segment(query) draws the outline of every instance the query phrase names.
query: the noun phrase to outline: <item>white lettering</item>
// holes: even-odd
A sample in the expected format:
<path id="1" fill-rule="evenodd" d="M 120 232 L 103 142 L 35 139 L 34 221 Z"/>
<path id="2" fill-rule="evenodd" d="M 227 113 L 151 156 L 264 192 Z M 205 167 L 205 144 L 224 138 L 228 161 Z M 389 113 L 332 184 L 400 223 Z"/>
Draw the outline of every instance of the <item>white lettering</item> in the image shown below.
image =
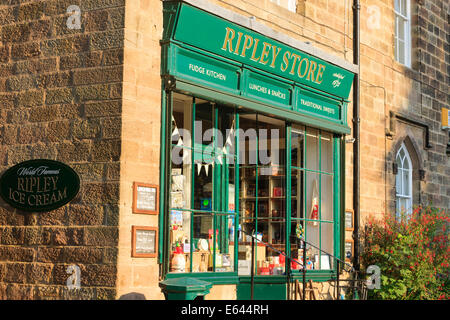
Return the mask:
<path id="1" fill-rule="evenodd" d="M 20 176 L 28 176 L 55 175 L 59 175 L 60 171 L 60 169 L 54 170 L 48 170 L 48 167 L 44 166 L 41 166 L 37 168 L 32 167 L 26 168 L 27 167 L 22 167 L 18 169 L 17 174 Z"/>

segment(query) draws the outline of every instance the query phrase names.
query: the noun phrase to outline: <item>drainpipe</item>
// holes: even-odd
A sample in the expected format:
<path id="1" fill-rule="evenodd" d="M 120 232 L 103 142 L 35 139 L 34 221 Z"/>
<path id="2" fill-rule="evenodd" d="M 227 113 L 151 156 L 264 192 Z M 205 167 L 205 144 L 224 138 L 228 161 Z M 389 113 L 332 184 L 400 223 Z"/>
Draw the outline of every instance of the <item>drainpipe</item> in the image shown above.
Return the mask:
<path id="1" fill-rule="evenodd" d="M 359 271 L 360 267 L 359 250 L 359 231 L 360 209 L 360 80 L 359 76 L 360 66 L 360 8 L 361 8 L 359 0 L 354 0 L 352 10 L 353 8 L 353 63 L 358 66 L 358 73 L 355 75 L 353 83 L 353 136 L 354 140 L 353 149 L 353 199 L 354 221 L 354 229 L 353 233 L 354 245 L 354 259 L 353 263 L 356 271 Z"/>

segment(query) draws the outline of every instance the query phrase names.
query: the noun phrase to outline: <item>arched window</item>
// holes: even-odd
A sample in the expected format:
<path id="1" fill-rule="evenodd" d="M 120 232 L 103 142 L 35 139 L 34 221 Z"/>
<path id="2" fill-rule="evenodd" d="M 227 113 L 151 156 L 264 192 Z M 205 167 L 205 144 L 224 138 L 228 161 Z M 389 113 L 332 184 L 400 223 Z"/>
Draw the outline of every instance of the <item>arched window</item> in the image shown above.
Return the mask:
<path id="1" fill-rule="evenodd" d="M 402 212 L 403 212 L 409 215 L 412 213 L 412 177 L 413 171 L 412 162 L 410 156 L 404 143 L 402 143 L 397 153 L 396 158 L 397 169 L 396 180 L 396 214 L 398 218 Z"/>

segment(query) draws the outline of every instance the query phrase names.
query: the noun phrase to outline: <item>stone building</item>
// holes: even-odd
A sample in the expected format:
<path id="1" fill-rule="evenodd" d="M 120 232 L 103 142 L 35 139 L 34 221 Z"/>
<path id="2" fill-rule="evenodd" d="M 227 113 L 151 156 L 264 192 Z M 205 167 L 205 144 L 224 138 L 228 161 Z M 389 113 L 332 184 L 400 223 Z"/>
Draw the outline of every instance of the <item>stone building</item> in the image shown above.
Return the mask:
<path id="1" fill-rule="evenodd" d="M 298 262 L 308 253 L 308 278 L 318 283 L 320 299 L 336 297 L 331 285 L 336 276 L 336 257 L 345 260 L 345 241 L 352 241 L 356 232 L 344 230 L 345 211 L 354 210 L 355 227 L 362 227 L 367 216 L 410 210 L 413 205 L 431 205 L 448 210 L 450 203 L 450 181 L 448 116 L 449 102 L 449 4 L 441 0 L 362 0 L 358 9 L 353 0 L 196 0 L 174 1 L 148 0 L 5 0 L 0 3 L 0 174 L 20 163 L 34 159 L 48 159 L 68 164 L 80 177 L 80 192 L 70 203 L 49 212 L 23 212 L 0 198 L 0 299 L 113 299 L 126 298 L 165 299 L 160 287 L 167 279 L 198 279 L 211 284 L 205 299 L 249 299 L 250 286 L 249 239 L 253 230 L 264 243 L 255 250 L 256 297 L 287 299 L 285 271 L 293 269 L 293 279 L 300 279 L 296 264 L 285 263 L 279 250 Z M 228 133 L 261 128 L 276 131 L 281 137 L 255 135 L 256 139 L 280 142 L 282 152 L 279 161 L 248 163 L 251 153 L 261 151 L 259 145 Z M 136 210 L 138 187 L 156 190 L 156 213 Z M 354 12 L 360 12 L 360 65 L 354 64 Z M 138 254 L 136 227 L 150 238 L 155 249 L 149 254 Z M 196 121 L 216 130 L 207 144 L 196 141 Z M 359 79 L 359 119 L 354 119 L 354 78 Z M 304 249 L 294 238 L 296 229 L 301 226 L 309 243 Z M 224 133 L 221 148 L 206 149 L 212 140 L 219 141 L 219 133 Z M 173 150 L 193 161 L 176 165 Z M 182 128 L 194 134 L 193 142 L 178 133 Z M 352 144 L 355 123 L 360 125 L 360 135 Z M 79 280 L 79 289 L 67 285 L 74 276 Z M 239 145 L 248 147 L 242 154 L 243 162 L 232 162 L 241 159 Z M 353 157 L 355 143 L 360 149 L 359 157 Z"/>

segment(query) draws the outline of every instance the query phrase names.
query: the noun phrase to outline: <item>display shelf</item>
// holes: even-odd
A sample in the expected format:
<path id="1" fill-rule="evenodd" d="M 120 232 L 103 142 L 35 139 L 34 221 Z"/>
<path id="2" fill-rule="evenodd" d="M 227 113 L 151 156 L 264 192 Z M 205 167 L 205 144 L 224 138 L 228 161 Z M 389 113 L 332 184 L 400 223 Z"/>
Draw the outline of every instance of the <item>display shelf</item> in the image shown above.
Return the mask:
<path id="1" fill-rule="evenodd" d="M 281 227 L 285 220 L 286 207 L 285 202 L 285 182 L 286 177 L 282 171 L 285 170 L 284 166 L 276 166 L 270 167 L 264 166 L 257 169 L 257 167 L 243 168 L 240 181 L 241 184 L 240 189 L 241 193 L 240 195 L 241 221 L 244 225 L 244 231 L 251 233 L 252 224 L 256 222 L 257 228 L 257 232 L 262 232 L 267 242 L 271 244 L 279 241 L 283 241 L 284 237 L 284 231 Z M 266 173 L 272 173 L 272 175 L 261 175 L 261 169 Z M 255 175 L 258 171 L 258 176 Z"/>

